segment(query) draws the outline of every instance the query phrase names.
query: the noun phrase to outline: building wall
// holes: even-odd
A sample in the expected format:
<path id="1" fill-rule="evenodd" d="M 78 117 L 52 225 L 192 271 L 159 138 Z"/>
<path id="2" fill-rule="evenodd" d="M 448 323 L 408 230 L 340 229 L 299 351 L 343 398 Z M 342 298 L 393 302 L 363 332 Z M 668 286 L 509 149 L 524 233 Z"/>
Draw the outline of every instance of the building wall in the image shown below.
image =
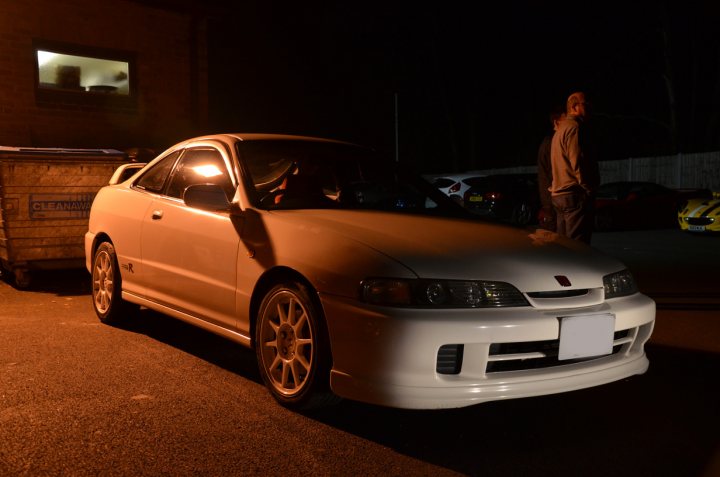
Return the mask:
<path id="1" fill-rule="evenodd" d="M 105 148 L 126 149 L 132 147 L 164 148 L 179 140 L 201 131 L 207 123 L 207 62 L 205 21 L 183 2 L 184 8 L 160 7 L 129 0 L 0 0 L 0 145 L 13 146 Z M 132 107 L 109 107 L 102 105 L 83 105 L 41 101 L 36 95 L 35 76 L 36 61 L 33 42 L 39 40 L 131 52 L 136 60 L 137 100 Z"/>

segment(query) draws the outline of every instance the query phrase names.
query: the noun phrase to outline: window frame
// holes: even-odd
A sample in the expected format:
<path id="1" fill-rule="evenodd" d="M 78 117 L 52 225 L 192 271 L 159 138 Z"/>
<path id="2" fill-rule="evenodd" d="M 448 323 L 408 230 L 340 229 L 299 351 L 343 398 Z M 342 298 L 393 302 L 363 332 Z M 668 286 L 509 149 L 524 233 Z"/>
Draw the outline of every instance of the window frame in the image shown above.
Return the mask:
<path id="1" fill-rule="evenodd" d="M 137 56 L 135 52 L 96 47 L 38 39 L 34 39 L 32 47 L 35 97 L 38 104 L 84 106 L 111 109 L 137 109 L 138 95 Z M 40 50 L 66 55 L 78 56 L 106 60 L 123 62 L 128 64 L 129 95 L 110 94 L 90 91 L 75 91 L 67 89 L 56 89 L 41 87 L 40 82 L 40 69 L 38 63 L 38 54 Z"/>

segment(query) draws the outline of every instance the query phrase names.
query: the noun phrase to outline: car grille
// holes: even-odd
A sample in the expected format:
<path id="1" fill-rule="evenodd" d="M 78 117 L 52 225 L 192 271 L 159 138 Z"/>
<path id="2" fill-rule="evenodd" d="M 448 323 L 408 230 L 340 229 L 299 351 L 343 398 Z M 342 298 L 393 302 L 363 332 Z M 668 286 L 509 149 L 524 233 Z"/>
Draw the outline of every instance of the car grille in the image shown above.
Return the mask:
<path id="1" fill-rule="evenodd" d="M 493 373 L 534 369 L 565 365 L 597 358 L 586 358 L 574 360 L 558 360 L 559 339 L 542 341 L 510 343 L 495 343 L 490 346 L 490 350 L 486 373 Z M 625 345 L 629 345 L 634 341 L 635 329 L 628 330 L 616 331 L 614 335 L 614 342 L 612 354 L 617 354 Z"/>
<path id="2" fill-rule="evenodd" d="M 544 292 L 530 292 L 526 294 L 532 298 L 568 298 L 587 295 L 590 291 L 587 289 L 577 289 L 575 290 L 564 290 Z"/>
<path id="3" fill-rule="evenodd" d="M 487 374 L 547 368 L 596 359 L 598 357 L 585 358 L 573 360 L 558 360 L 558 352 L 560 348 L 560 339 L 555 340 L 535 341 L 512 343 L 491 343 L 485 373 Z M 462 373 L 463 357 L 465 348 L 463 344 L 449 344 L 440 347 L 438 351 L 435 371 L 439 374 L 450 375 Z M 617 354 L 630 348 L 638 334 L 638 327 L 625 330 L 616 331 L 613 340 L 612 354 Z"/>
<path id="4" fill-rule="evenodd" d="M 690 225 L 709 225 L 713 223 L 714 222 L 714 218 L 708 217 L 688 217 L 684 220 Z"/>

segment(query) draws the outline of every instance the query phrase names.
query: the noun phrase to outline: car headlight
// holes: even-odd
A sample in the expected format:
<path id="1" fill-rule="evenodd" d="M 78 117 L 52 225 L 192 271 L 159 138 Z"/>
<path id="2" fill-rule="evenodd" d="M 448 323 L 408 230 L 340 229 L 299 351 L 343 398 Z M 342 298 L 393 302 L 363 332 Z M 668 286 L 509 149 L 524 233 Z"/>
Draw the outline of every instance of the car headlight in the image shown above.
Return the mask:
<path id="1" fill-rule="evenodd" d="M 510 284 L 502 282 L 483 281 L 436 280 L 377 278 L 362 281 L 361 292 L 363 301 L 376 305 L 422 307 L 453 308 L 473 308 L 529 306 L 522 293 Z"/>
<path id="2" fill-rule="evenodd" d="M 610 274 L 603 277 L 605 299 L 615 298 L 625 296 L 631 295 L 638 292 L 637 286 L 631 273 L 627 270 L 622 270 L 622 271 Z"/>

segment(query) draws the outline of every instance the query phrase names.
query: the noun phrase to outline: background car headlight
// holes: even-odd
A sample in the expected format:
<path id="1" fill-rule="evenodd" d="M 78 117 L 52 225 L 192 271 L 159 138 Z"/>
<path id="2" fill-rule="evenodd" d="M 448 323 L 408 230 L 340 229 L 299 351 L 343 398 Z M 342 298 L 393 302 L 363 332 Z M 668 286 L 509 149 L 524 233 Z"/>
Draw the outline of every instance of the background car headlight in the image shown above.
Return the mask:
<path id="1" fill-rule="evenodd" d="M 514 307 L 519 306 L 529 306 L 522 293 L 513 286 L 503 282 L 480 281 L 436 280 L 413 280 L 378 278 L 364 280 L 361 285 L 362 301 L 377 305 L 452 308 Z"/>
<path id="2" fill-rule="evenodd" d="M 627 270 L 622 270 L 622 271 L 607 275 L 603 277 L 605 299 L 627 296 L 638 292 L 636 284 L 631 273 Z"/>

